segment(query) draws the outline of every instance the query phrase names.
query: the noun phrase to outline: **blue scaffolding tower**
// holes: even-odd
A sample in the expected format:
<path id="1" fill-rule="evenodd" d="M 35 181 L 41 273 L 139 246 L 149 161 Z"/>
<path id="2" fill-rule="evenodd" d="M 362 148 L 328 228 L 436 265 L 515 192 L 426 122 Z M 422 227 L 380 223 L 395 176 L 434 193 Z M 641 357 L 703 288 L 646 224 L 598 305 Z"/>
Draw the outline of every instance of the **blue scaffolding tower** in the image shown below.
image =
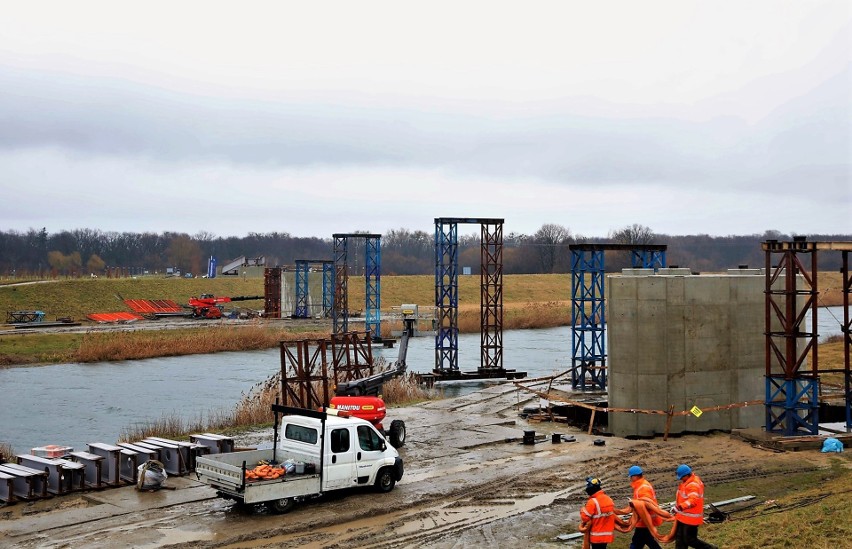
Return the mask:
<path id="1" fill-rule="evenodd" d="M 309 305 L 310 297 L 309 283 L 311 266 L 322 266 L 322 316 L 327 319 L 331 314 L 333 303 L 333 292 L 334 268 L 332 260 L 305 259 L 296 259 L 295 264 L 295 304 L 293 318 L 311 318 L 311 314 Z"/>
<path id="2" fill-rule="evenodd" d="M 605 391 L 607 386 L 606 351 L 605 339 L 606 323 L 604 292 L 605 264 L 604 251 L 630 251 L 632 267 L 637 268 L 662 268 L 666 266 L 666 245 L 598 244 L 574 244 L 569 246 L 571 254 L 572 306 L 571 315 L 572 337 L 572 361 L 571 376 L 573 389 Z"/>
<path id="3" fill-rule="evenodd" d="M 435 303 L 437 311 L 435 345 L 435 374 L 445 378 L 461 377 L 458 360 L 458 224 L 477 224 L 481 225 L 480 284 L 481 355 L 479 370 L 475 377 L 505 377 L 513 379 L 527 374 L 503 369 L 502 327 L 503 323 L 503 292 L 502 273 L 503 219 L 487 218 L 435 218 Z"/>
<path id="4" fill-rule="evenodd" d="M 339 233 L 333 235 L 334 253 L 333 251 L 334 293 L 332 312 L 334 334 L 349 332 L 349 320 L 350 314 L 348 298 L 348 280 L 349 274 L 348 255 L 348 242 L 350 238 L 364 239 L 365 261 L 365 326 L 373 341 L 381 341 L 380 293 L 381 271 L 381 234 L 353 233 Z"/>

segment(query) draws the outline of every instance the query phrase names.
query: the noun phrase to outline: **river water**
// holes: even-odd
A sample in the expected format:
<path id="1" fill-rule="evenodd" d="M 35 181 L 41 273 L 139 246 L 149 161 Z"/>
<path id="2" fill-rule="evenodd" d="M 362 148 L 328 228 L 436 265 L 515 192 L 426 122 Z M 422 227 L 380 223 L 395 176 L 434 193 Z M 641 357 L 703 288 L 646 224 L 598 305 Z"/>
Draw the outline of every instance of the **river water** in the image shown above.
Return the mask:
<path id="1" fill-rule="evenodd" d="M 84 450 L 88 442 L 114 443 L 122 432 L 132 425 L 175 416 L 191 421 L 218 411 L 230 411 L 243 395 L 280 369 L 279 350 L 272 349 L 260 351 L 223 353 L 130 361 L 56 365 L 0 369 L 0 391 L 2 395 L 3 411 L 0 423 L 0 442 L 10 443 L 18 453 L 47 444 L 61 444 Z M 529 378 L 563 372 L 571 367 L 571 333 L 568 327 L 546 329 L 505 331 L 503 335 L 504 368 L 527 372 Z M 414 338 L 409 345 L 407 362 L 410 372 L 429 373 L 434 367 L 434 337 Z M 474 371 L 480 366 L 480 334 L 460 334 L 458 360 L 460 371 Z M 819 323 L 820 339 L 839 333 L 843 307 L 820 308 Z M 391 362 L 397 359 L 398 348 L 375 347 L 374 354 Z M 457 387 L 444 391 L 449 395 L 466 391 Z"/>

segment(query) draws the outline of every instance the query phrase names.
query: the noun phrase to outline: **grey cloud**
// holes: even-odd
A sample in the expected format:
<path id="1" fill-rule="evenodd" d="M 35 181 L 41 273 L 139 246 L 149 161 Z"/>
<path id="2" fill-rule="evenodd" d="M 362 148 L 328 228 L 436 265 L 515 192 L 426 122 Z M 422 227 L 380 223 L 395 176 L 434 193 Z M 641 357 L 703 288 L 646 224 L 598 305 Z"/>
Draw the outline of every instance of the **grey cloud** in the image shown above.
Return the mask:
<path id="1" fill-rule="evenodd" d="M 607 183 L 710 184 L 718 186 L 779 185 L 782 191 L 797 188 L 802 173 L 817 174 L 834 189 L 850 183 L 849 70 L 781 109 L 754 127 L 729 116 L 698 123 L 665 116 L 597 117 L 562 114 L 527 116 L 473 116 L 423 109 L 349 107 L 344 104 L 302 104 L 195 96 L 116 79 L 90 79 L 57 73 L 22 72 L 0 67 L 0 149 L 58 147 L 86 155 L 149 156 L 159 161 L 200 162 L 212 160 L 263 167 L 346 166 L 385 166 L 439 168 L 499 177 L 531 176 L 568 183 Z"/>

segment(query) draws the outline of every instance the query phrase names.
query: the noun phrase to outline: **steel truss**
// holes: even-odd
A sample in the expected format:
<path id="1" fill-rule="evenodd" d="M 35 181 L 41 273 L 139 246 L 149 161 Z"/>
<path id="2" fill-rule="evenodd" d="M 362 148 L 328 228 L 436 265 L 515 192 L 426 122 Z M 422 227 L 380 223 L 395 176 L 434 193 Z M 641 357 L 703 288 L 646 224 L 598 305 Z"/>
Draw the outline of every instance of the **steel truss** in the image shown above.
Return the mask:
<path id="1" fill-rule="evenodd" d="M 280 359 L 281 363 L 280 378 L 283 405 L 312 409 L 322 406 L 327 406 L 337 384 L 367 377 L 375 373 L 368 332 L 348 332 L 334 335 L 330 339 L 308 340 L 300 340 L 294 344 L 280 343 Z"/>
<path id="2" fill-rule="evenodd" d="M 503 323 L 503 219 L 483 218 L 435 218 L 435 301 L 437 312 L 437 330 L 435 342 L 435 373 L 443 377 L 460 377 L 458 362 L 458 224 L 481 224 L 480 307 L 481 331 L 481 360 L 478 374 L 483 377 L 497 377 L 515 373 L 504 370 L 502 337 Z"/>
<path id="3" fill-rule="evenodd" d="M 279 266 L 274 268 L 264 268 L 264 318 L 281 318 L 281 284 L 282 270 Z"/>
<path id="4" fill-rule="evenodd" d="M 365 325 L 373 341 L 381 341 L 381 316 L 380 312 L 381 302 L 380 296 L 381 270 L 381 235 L 377 234 L 355 233 L 333 234 L 334 248 L 333 258 L 334 262 L 334 293 L 332 310 L 333 326 L 333 333 L 337 334 L 349 331 L 349 319 L 350 313 L 348 299 L 348 239 L 353 238 L 365 239 Z"/>
<path id="5" fill-rule="evenodd" d="M 582 390 L 605 391 L 607 386 L 606 347 L 605 343 L 606 323 L 604 292 L 605 268 L 605 250 L 630 251 L 632 267 L 637 268 L 665 268 L 667 246 L 648 244 L 574 244 L 569 246 L 571 254 L 572 308 L 571 315 L 572 337 L 572 388 Z"/>
<path id="6" fill-rule="evenodd" d="M 768 241 L 764 244 L 766 267 L 765 302 L 765 321 L 766 431 L 790 436 L 803 433 L 818 434 L 818 358 L 817 301 L 818 288 L 816 247 L 801 238 L 791 243 Z M 800 261 L 800 255 L 810 255 L 810 269 Z M 805 326 L 805 316 L 811 311 L 811 326 Z M 805 364 L 810 359 L 810 375 L 804 374 Z M 772 264 L 773 256 L 778 259 L 777 264 Z M 798 276 L 802 277 L 803 284 L 799 284 Z"/>
<path id="7" fill-rule="evenodd" d="M 312 266 L 321 265 L 322 269 L 322 317 L 327 318 L 332 315 L 333 299 L 334 264 L 332 260 L 306 259 L 296 259 L 295 264 L 295 304 L 293 318 L 311 318 L 310 304 L 309 275 Z"/>
<path id="8" fill-rule="evenodd" d="M 850 348 L 852 344 L 849 308 L 850 291 L 849 254 L 852 249 L 852 242 L 809 242 L 801 236 L 788 243 L 771 240 L 761 243 L 766 257 L 766 402 L 766 431 L 792 436 L 802 433 L 819 434 L 818 397 L 819 373 L 842 373 L 844 380 L 844 394 L 847 432 L 852 430 L 852 377 L 850 373 Z M 820 369 L 818 361 L 818 309 L 817 305 L 818 287 L 817 250 L 842 252 L 842 286 L 844 318 L 841 327 L 844 345 L 844 367 L 840 369 Z M 799 259 L 800 254 L 811 254 L 810 270 Z M 804 316 L 811 311 L 811 327 L 804 326 Z M 803 373 L 805 362 L 810 358 L 810 375 Z M 796 275 L 801 275 L 804 284 L 799 288 Z M 779 258 L 778 265 L 772 266 L 773 255 Z M 783 287 L 778 281 L 783 274 L 784 280 Z"/>

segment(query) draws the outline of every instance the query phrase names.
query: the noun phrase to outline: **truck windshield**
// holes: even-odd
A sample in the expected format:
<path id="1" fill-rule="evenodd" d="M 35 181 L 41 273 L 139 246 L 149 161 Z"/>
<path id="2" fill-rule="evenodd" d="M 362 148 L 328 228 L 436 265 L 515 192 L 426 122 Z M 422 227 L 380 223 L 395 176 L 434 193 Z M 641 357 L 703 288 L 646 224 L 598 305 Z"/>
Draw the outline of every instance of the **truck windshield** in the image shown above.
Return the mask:
<path id="1" fill-rule="evenodd" d="M 312 444 L 316 444 L 318 438 L 318 434 L 316 429 L 293 424 L 287 424 L 285 428 L 284 435 L 286 439 L 301 442 Z"/>

